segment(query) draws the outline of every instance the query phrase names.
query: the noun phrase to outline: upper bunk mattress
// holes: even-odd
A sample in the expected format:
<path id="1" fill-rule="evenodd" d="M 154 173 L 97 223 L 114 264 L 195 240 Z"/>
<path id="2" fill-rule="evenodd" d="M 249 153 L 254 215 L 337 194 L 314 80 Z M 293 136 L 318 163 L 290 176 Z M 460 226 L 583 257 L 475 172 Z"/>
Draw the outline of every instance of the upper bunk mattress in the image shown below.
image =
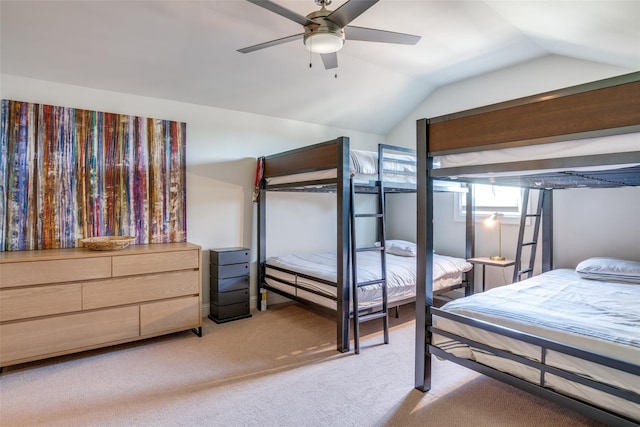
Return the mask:
<path id="1" fill-rule="evenodd" d="M 617 153 L 633 152 L 640 150 L 640 133 L 629 133 L 617 135 L 566 141 L 497 149 L 475 151 L 463 153 L 440 155 L 434 156 L 434 169 L 451 168 L 518 162 L 525 161 L 575 157 Z M 541 172 L 542 170 L 529 171 L 525 173 L 532 174 Z M 594 169 L 590 166 L 589 171 Z M 616 165 L 610 167 L 620 167 Z"/>
<path id="2" fill-rule="evenodd" d="M 535 188 L 603 188 L 629 186 L 640 186 L 640 133 L 630 133 L 621 135 L 510 148 L 438 156 L 434 158 L 433 176 L 442 179 L 450 179 L 454 182 L 467 182 Z"/>
<path id="3" fill-rule="evenodd" d="M 416 161 L 416 157 L 412 155 L 385 153 L 383 163 L 384 175 L 383 173 L 384 182 L 400 184 L 416 184 L 416 176 L 417 170 Z M 364 184 L 378 179 L 378 153 L 369 151 L 357 150 L 350 150 L 350 173 L 354 175 L 354 182 Z M 267 184 L 274 185 L 319 180 L 334 179 L 338 176 L 336 168 L 309 172 L 299 173 L 290 175 L 267 178 Z"/>

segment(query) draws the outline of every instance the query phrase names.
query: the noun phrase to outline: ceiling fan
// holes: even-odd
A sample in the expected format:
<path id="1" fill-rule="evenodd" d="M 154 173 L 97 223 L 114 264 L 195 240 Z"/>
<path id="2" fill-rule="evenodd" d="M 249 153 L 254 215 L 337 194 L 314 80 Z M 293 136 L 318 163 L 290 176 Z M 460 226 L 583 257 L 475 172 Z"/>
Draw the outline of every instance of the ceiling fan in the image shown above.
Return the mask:
<path id="1" fill-rule="evenodd" d="M 420 41 L 420 36 L 361 27 L 347 25 L 380 0 L 349 0 L 337 9 L 332 11 L 325 8 L 331 4 L 331 0 L 315 0 L 316 5 L 321 6 L 320 10 L 310 13 L 305 17 L 283 7 L 269 0 L 246 0 L 293 21 L 303 26 L 304 32 L 237 50 L 238 52 L 247 53 L 296 40 L 303 39 L 304 45 L 312 52 L 320 54 L 324 65 L 326 69 L 337 68 L 337 51 L 342 48 L 346 40 L 353 40 L 413 45 Z"/>

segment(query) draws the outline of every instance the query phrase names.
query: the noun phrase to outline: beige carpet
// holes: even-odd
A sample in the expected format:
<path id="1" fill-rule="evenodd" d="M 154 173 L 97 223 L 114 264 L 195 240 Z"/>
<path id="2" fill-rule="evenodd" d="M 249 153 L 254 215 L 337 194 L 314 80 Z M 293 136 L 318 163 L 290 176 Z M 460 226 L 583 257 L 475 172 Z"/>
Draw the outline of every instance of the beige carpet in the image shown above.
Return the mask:
<path id="1" fill-rule="evenodd" d="M 142 342 L 6 368 L 0 379 L 0 426 L 233 426 L 584 426 L 600 425 L 578 414 L 448 362 L 435 361 L 433 389 L 425 394 L 414 389 L 414 325 L 412 307 L 401 310 L 401 319 L 392 319 L 391 344 L 382 346 L 382 335 L 374 329 L 380 322 L 365 325 L 361 354 L 341 354 L 335 351 L 335 322 L 324 315 L 294 304 L 254 313 L 254 317 L 219 325 L 205 319 L 202 339 L 186 332 Z"/>

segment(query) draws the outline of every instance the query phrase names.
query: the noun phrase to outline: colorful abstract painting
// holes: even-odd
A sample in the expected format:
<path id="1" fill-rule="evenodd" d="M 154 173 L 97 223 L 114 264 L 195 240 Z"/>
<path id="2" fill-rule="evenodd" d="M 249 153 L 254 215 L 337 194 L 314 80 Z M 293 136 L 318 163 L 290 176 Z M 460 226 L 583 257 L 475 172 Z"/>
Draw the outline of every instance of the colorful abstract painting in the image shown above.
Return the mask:
<path id="1" fill-rule="evenodd" d="M 186 241 L 186 192 L 185 159 L 186 123 L 7 100 L 2 100 L 0 163 L 0 251 L 78 247 L 80 238 L 113 235 L 134 235 L 138 244 L 178 242 Z"/>

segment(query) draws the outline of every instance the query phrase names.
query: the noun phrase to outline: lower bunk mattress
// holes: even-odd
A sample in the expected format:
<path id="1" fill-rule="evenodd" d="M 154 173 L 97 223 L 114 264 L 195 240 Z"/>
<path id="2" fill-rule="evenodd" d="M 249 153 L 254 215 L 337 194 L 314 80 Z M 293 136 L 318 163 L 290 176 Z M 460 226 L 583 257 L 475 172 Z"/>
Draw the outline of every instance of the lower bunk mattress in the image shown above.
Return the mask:
<path id="1" fill-rule="evenodd" d="M 640 366 L 640 284 L 624 283 L 585 279 L 578 276 L 574 270 L 561 269 L 548 272 L 521 282 L 497 288 L 447 303 L 442 310 L 498 325 L 632 364 Z M 622 398 L 547 372 L 542 377 L 540 370 L 478 348 L 441 335 L 434 331 L 431 344 L 460 358 L 469 359 L 621 415 L 640 421 L 640 400 Z M 547 349 L 544 364 L 561 369 L 615 388 L 629 391 L 640 396 L 640 378 L 639 374 L 617 369 L 552 350 Z M 434 328 L 538 362 L 543 359 L 540 346 L 484 330 L 435 315 L 433 321 Z"/>
<path id="2" fill-rule="evenodd" d="M 335 310 L 337 309 L 337 258 L 335 253 L 329 252 L 320 253 L 300 253 L 268 258 L 265 268 L 265 281 L 268 286 L 295 297 Z M 416 256 L 400 256 L 387 253 L 386 260 L 388 303 L 408 302 L 415 299 L 416 285 Z M 462 284 L 465 272 L 471 269 L 472 265 L 463 259 L 434 254 L 434 292 L 451 289 Z M 376 252 L 360 252 L 358 256 L 358 281 L 363 282 L 380 278 L 380 254 Z M 361 308 L 373 307 L 381 304 L 381 284 L 360 287 L 359 304 Z"/>

